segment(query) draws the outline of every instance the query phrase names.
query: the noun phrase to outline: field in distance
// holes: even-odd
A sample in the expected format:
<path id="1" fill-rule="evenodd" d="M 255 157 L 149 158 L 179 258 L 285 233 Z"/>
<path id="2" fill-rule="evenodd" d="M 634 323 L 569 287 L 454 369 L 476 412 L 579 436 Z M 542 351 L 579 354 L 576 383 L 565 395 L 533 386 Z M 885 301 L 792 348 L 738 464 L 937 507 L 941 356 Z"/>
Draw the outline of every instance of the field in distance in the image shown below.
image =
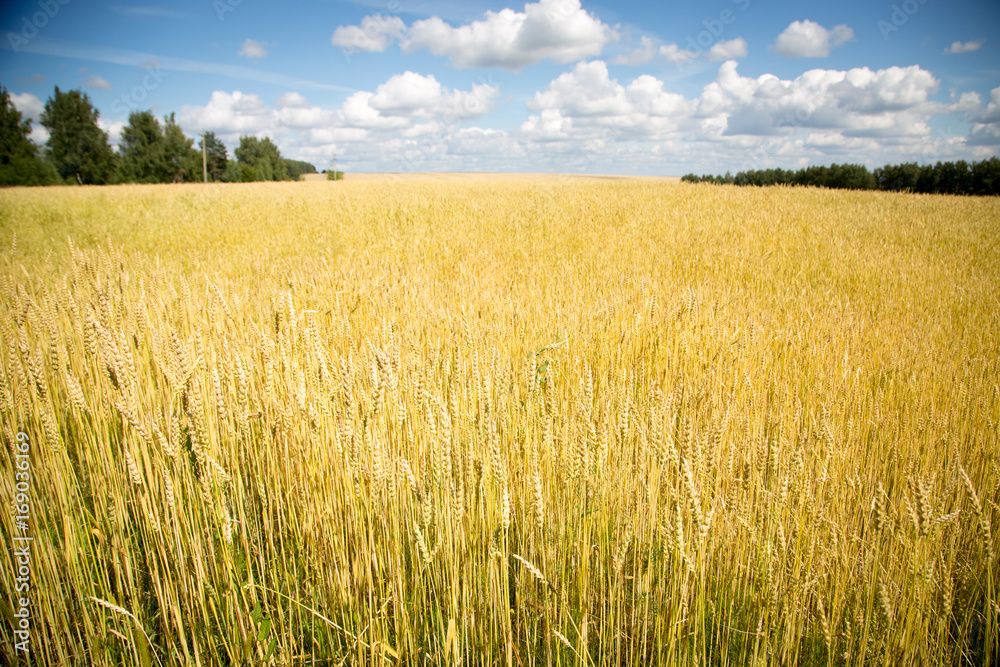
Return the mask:
<path id="1" fill-rule="evenodd" d="M 36 664 L 159 665 L 299 664 L 680 665 L 997 665 L 1000 375 L 1000 201 L 989 199 L 782 188 L 735 188 L 644 179 L 507 175 L 348 176 L 343 182 L 0 190 L 0 434 L 0 487 L 16 508 L 1 513 L 0 579 L 8 595 L 0 623 L 2 662 L 12 663 L 26 631 Z M 16 537 L 30 538 L 30 588 L 20 589 Z M 31 611 L 26 628 L 17 614 L 22 597 Z"/>
<path id="2" fill-rule="evenodd" d="M 474 181 L 547 181 L 560 180 L 564 181 L 579 180 L 633 180 L 668 183 L 680 183 L 680 177 L 653 176 L 627 176 L 605 175 L 571 174 L 463 172 L 462 172 L 400 172 L 396 173 L 353 173 L 345 174 L 345 181 L 348 177 L 352 181 Z M 304 181 L 327 181 L 327 174 L 305 174 L 300 178 Z"/>

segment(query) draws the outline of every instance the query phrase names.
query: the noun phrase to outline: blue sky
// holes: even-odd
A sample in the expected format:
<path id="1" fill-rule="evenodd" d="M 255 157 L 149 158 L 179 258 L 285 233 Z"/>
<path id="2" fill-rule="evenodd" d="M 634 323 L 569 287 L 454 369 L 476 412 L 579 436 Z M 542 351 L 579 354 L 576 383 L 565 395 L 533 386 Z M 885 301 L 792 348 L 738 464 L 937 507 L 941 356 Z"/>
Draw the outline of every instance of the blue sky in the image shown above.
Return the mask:
<path id="1" fill-rule="evenodd" d="M 505 171 L 673 175 L 852 161 L 876 167 L 900 161 L 977 160 L 999 153 L 1000 142 L 1000 3 L 931 0 L 814 2 L 724 0 L 707 3 L 553 0 L 517 4 L 479 0 L 312 0 L 281 4 L 250 0 L 146 3 L 39 0 L 5 3 L 0 11 L 0 78 L 25 116 L 34 120 L 36 141 L 47 136 L 36 120 L 55 86 L 87 92 L 114 144 L 131 111 L 151 109 L 160 117 L 172 112 L 189 136 L 212 130 L 232 148 L 243 134 L 272 137 L 285 155 L 326 168 L 333 157 L 347 171 Z"/>

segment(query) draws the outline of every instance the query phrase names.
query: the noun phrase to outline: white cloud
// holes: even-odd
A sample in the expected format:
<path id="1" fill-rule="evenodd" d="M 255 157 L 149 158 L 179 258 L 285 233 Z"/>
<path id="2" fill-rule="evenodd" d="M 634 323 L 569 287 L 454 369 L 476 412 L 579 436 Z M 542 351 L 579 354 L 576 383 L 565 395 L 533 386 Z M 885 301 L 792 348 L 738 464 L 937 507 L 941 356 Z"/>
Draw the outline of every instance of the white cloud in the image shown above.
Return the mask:
<path id="1" fill-rule="evenodd" d="M 39 120 L 44 108 L 44 103 L 35 95 L 27 92 L 18 94 L 10 94 L 10 98 L 13 105 L 22 114 L 22 120 L 28 120 L 32 121 L 29 138 L 39 145 L 44 145 L 48 140 L 49 134 L 46 128 L 40 124 Z"/>
<path id="2" fill-rule="evenodd" d="M 292 107 L 294 108 L 307 107 L 308 104 L 304 96 L 296 92 L 288 92 L 281 95 L 276 101 L 276 106 L 280 108 L 283 107 Z"/>
<path id="3" fill-rule="evenodd" d="M 996 125 L 975 125 L 971 131 L 967 140 L 968 145 L 974 146 L 1000 147 L 1000 128 Z"/>
<path id="4" fill-rule="evenodd" d="M 947 104 L 931 100 L 940 85 L 931 73 L 916 66 L 903 68 L 834 70 L 813 69 L 791 80 L 767 74 L 755 78 L 740 76 L 736 60 L 721 64 L 716 78 L 692 99 L 670 91 L 666 82 L 646 74 L 629 82 L 612 79 L 602 61 L 583 62 L 554 79 L 527 103 L 531 114 L 517 133 L 534 159 L 593 170 L 610 163 L 647 172 L 663 159 L 678 165 L 665 173 L 692 171 L 692 162 L 724 160 L 726 170 L 850 161 L 882 160 L 870 166 L 889 162 L 969 156 L 964 138 L 941 138 L 930 130 L 934 116 L 965 114 L 977 121 L 1000 120 L 1000 87 L 985 108 L 976 94 L 957 95 Z M 967 144 L 996 145 L 1000 139 L 1000 127 L 981 122 Z M 713 170 L 702 165 L 694 171 Z"/>
<path id="5" fill-rule="evenodd" d="M 928 98 L 938 89 L 938 82 L 929 72 L 917 66 L 895 67 L 874 71 L 867 68 L 857 68 L 846 71 L 816 69 L 808 71 L 793 80 L 781 80 L 769 74 L 754 79 L 739 76 L 736 61 L 728 61 L 721 66 L 716 81 L 706 86 L 699 101 L 699 111 L 706 116 L 726 116 L 726 134 L 768 135 L 799 129 L 837 129 L 850 136 L 910 136 L 928 133 L 926 121 L 932 111 L 928 106 Z"/>
<path id="6" fill-rule="evenodd" d="M 97 122 L 99 128 L 106 132 L 108 136 L 109 142 L 112 146 L 117 147 L 119 144 L 121 137 L 121 133 L 126 124 L 124 121 L 119 121 L 107 122 L 99 118 Z"/>
<path id="7" fill-rule="evenodd" d="M 953 42 L 952 45 L 944 50 L 943 54 L 960 54 L 978 51 L 982 46 L 983 42 L 981 39 L 976 41 L 963 42 L 957 41 Z"/>
<path id="8" fill-rule="evenodd" d="M 500 130 L 475 127 L 459 129 L 448 136 L 447 145 L 450 154 L 476 156 L 480 155 L 501 156 L 507 158 L 524 158 L 527 154 L 523 146 L 506 132 Z"/>
<path id="9" fill-rule="evenodd" d="M 429 155 L 448 151 L 437 146 L 451 136 L 462 137 L 466 145 L 472 142 L 472 135 L 460 134 L 470 128 L 460 128 L 457 124 L 488 112 L 499 95 L 499 87 L 483 83 L 475 84 L 468 90 L 453 90 L 442 85 L 432 76 L 406 72 L 390 78 L 373 91 L 358 91 L 349 96 L 339 107 L 327 108 L 309 105 L 303 96 L 296 93 L 287 93 L 278 98 L 274 108 L 267 106 L 259 96 L 240 92 L 215 91 L 206 106 L 183 106 L 178 121 L 189 134 L 209 129 L 230 145 L 235 145 L 241 135 L 268 136 L 278 142 L 284 155 L 323 164 L 335 152 L 380 162 L 382 166 L 404 158 L 407 150 Z M 482 130 L 492 146 L 501 140 L 495 130 Z"/>
<path id="10" fill-rule="evenodd" d="M 11 93 L 10 100 L 16 110 L 21 111 L 21 120 L 31 120 L 31 132 L 28 136 L 30 139 L 40 146 L 49 140 L 49 131 L 45 129 L 39 121 L 45 108 L 45 103 L 40 100 L 37 96 L 30 93 Z"/>
<path id="11" fill-rule="evenodd" d="M 983 113 L 977 116 L 975 120 L 980 123 L 987 124 L 1000 124 L 1000 87 L 992 89 L 989 101 Z"/>
<path id="12" fill-rule="evenodd" d="M 613 60 L 613 64 L 624 65 L 639 65 L 648 62 L 654 58 L 657 52 L 655 41 L 651 37 L 643 36 L 640 41 L 640 45 L 630 53 L 617 55 Z"/>
<path id="13" fill-rule="evenodd" d="M 492 67 L 514 70 L 549 59 L 557 63 L 567 63 L 600 54 L 606 44 L 619 39 L 619 33 L 581 8 L 580 0 L 541 0 L 525 4 L 523 13 L 506 7 L 498 12 L 488 11 L 483 19 L 455 27 L 436 16 L 414 22 L 408 29 L 398 17 L 366 16 L 359 26 L 341 26 L 336 29 L 331 41 L 336 46 L 367 51 L 384 51 L 392 41 L 398 40 L 404 54 L 427 49 L 435 55 L 448 57 L 451 64 L 457 68 Z"/>
<path id="14" fill-rule="evenodd" d="M 556 109 L 569 116 L 622 116 L 628 112 L 628 103 L 625 97 L 625 89 L 616 81 L 609 77 L 607 66 L 603 61 L 579 62 L 572 71 L 564 73 L 550 83 L 544 91 L 537 93 L 532 100 L 528 102 L 528 108 L 533 110 Z"/>
<path id="15" fill-rule="evenodd" d="M 341 26 L 336 29 L 331 39 L 332 45 L 340 47 L 346 51 L 382 52 L 392 43 L 402 38 L 406 27 L 402 20 L 396 16 L 384 17 L 380 15 L 370 15 L 363 18 L 360 26 Z"/>
<path id="16" fill-rule="evenodd" d="M 1000 86 L 991 91 L 990 98 L 985 108 L 980 108 L 980 102 L 977 95 L 976 112 L 972 114 L 973 125 L 968 138 L 969 145 L 978 146 L 1000 146 Z"/>
<path id="17" fill-rule="evenodd" d="M 718 42 L 711 47 L 707 54 L 708 59 L 712 61 L 720 61 L 738 58 L 742 58 L 747 56 L 747 42 L 742 38 L 736 38 L 731 40 Z"/>
<path id="18" fill-rule="evenodd" d="M 449 91 L 438 82 L 433 75 L 425 76 L 408 71 L 395 76 L 379 86 L 369 101 L 370 106 L 382 113 L 394 116 L 406 116 L 412 118 L 442 118 L 449 119 L 474 117 L 481 115 L 490 109 L 493 100 L 499 93 L 499 88 L 485 83 L 475 84 L 470 91 Z"/>
<path id="19" fill-rule="evenodd" d="M 254 94 L 245 94 L 240 91 L 229 93 L 222 91 L 214 91 L 208 104 L 202 107 L 187 105 L 181 106 L 180 123 L 189 130 L 195 129 L 199 132 L 210 131 L 225 135 L 255 134 L 275 125 L 276 113 L 266 105 L 260 97 Z"/>
<path id="20" fill-rule="evenodd" d="M 93 75 L 85 78 L 84 83 L 87 88 L 98 90 L 112 90 L 112 85 L 105 79 L 98 75 Z"/>
<path id="21" fill-rule="evenodd" d="M 299 93 L 285 93 L 270 106 L 256 96 L 233 91 L 216 91 L 204 106 L 184 107 L 178 119 L 189 135 L 206 128 L 214 131 L 232 148 L 241 134 L 272 137 L 286 156 L 326 166 L 334 153 L 347 171 L 522 170 L 529 155 L 532 170 L 652 173 L 674 174 L 838 162 L 866 162 L 871 167 L 893 162 L 981 158 L 1000 147 L 1000 87 L 985 100 L 975 93 L 953 93 L 947 101 L 934 100 L 940 84 L 931 73 L 917 66 L 851 70 L 815 69 L 784 79 L 774 75 L 742 76 L 734 59 L 721 64 L 714 80 L 689 97 L 673 91 L 669 82 L 648 74 L 613 79 L 604 60 L 580 61 L 529 97 L 526 116 L 511 130 L 473 125 L 500 101 L 499 87 L 483 83 L 453 90 L 431 76 L 408 71 L 390 77 L 378 86 L 355 92 L 335 107 L 312 105 Z M 944 137 L 930 128 L 940 118 L 967 119 L 968 135 Z M 22 95 L 20 105 L 40 107 L 40 101 Z"/>
<path id="22" fill-rule="evenodd" d="M 811 20 L 803 21 L 793 21 L 778 37 L 772 48 L 778 54 L 787 57 L 823 58 L 829 55 L 831 48 L 839 46 L 854 39 L 853 29 L 845 25 L 838 25 L 829 30 Z"/>
<path id="23" fill-rule="evenodd" d="M 691 51 L 680 49 L 677 44 L 673 43 L 660 46 L 659 54 L 669 62 L 676 63 L 681 63 L 694 58 L 698 55 Z"/>
<path id="24" fill-rule="evenodd" d="M 44 108 L 44 103 L 35 94 L 27 93 L 13 94 L 10 95 L 11 101 L 16 109 L 22 114 L 22 118 L 26 118 L 35 121 L 39 119 Z"/>
<path id="25" fill-rule="evenodd" d="M 264 44 L 255 40 L 247 38 L 244 42 L 238 54 L 240 56 L 253 59 L 262 58 L 267 55 Z"/>
<path id="26" fill-rule="evenodd" d="M 649 140 L 676 131 L 690 131 L 692 137 L 722 139 L 726 137 L 787 135 L 809 130 L 834 131 L 845 136 L 908 137 L 929 134 L 928 119 L 938 113 L 950 113 L 970 108 L 970 99 L 962 98 L 955 105 L 940 108 L 928 100 L 938 87 L 938 82 L 929 72 L 917 66 L 879 70 L 857 68 L 846 71 L 815 69 L 793 80 L 783 80 L 769 73 L 753 79 L 739 75 L 736 61 L 730 60 L 720 66 L 716 80 L 704 87 L 700 96 L 692 100 L 666 90 L 664 82 L 647 74 L 625 85 L 609 77 L 607 67 L 602 61 L 579 62 L 572 71 L 561 74 L 527 103 L 530 111 L 540 112 L 523 123 L 522 131 L 533 137 L 548 140 L 581 138 L 593 135 L 595 128 L 613 128 L 623 136 L 638 136 Z M 993 117 L 985 111 L 982 118 Z"/>
<path id="27" fill-rule="evenodd" d="M 642 75 L 626 86 L 610 78 L 604 61 L 579 62 L 571 72 L 563 73 L 528 102 L 528 108 L 541 113 L 529 117 L 521 126 L 523 135 L 541 141 L 552 141 L 566 139 L 608 140 L 626 136 L 647 139 L 655 138 L 676 130 L 692 112 L 691 104 L 681 95 L 664 91 L 663 82 L 649 75 Z"/>
<path id="28" fill-rule="evenodd" d="M 39 124 L 33 124 L 31 132 L 29 134 L 29 138 L 35 143 L 40 146 L 42 146 L 46 144 L 49 138 L 50 134 L 46 128 Z"/>

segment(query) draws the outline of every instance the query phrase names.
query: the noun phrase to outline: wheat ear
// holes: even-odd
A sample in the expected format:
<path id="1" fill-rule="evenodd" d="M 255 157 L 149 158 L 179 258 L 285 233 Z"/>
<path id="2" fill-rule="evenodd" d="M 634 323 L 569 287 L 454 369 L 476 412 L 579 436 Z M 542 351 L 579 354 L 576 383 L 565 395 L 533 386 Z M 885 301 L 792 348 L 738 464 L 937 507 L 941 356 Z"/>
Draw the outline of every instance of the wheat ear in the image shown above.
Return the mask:
<path id="1" fill-rule="evenodd" d="M 155 648 L 140 622 L 131 612 L 119 606 L 101 599 L 89 595 L 88 598 L 97 604 L 109 610 L 132 619 L 138 627 L 152 650 L 158 665 L 162 667 L 162 663 L 156 653 Z"/>

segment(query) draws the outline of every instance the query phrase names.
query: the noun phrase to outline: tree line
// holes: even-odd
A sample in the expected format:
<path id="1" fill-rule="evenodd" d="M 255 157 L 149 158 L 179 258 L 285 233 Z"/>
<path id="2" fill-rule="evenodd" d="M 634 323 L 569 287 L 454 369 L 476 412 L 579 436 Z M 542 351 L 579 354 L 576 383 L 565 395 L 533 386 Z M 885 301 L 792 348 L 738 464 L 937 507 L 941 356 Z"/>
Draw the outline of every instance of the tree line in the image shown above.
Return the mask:
<path id="1" fill-rule="evenodd" d="M 270 138 L 242 136 L 231 160 L 225 145 L 211 132 L 206 132 L 196 147 L 195 140 L 186 136 L 171 113 L 160 121 L 150 110 L 132 112 L 122 131 L 117 152 L 110 145 L 107 133 L 98 126 L 99 113 L 86 94 L 78 90 L 61 91 L 57 86 L 45 106 L 39 122 L 50 134 L 44 147 L 37 146 L 29 137 L 31 125 L 14 106 L 7 89 L 0 84 L 0 186 L 25 185 L 202 182 L 206 171 L 211 182 L 240 182 L 296 180 L 303 174 L 317 172 L 313 164 L 284 158 Z M 203 169 L 202 143 L 205 153 Z"/>
<path id="2" fill-rule="evenodd" d="M 808 167 L 797 170 L 785 170 L 780 168 L 744 171 L 717 176 L 688 174 L 682 177 L 683 181 L 695 183 L 703 182 L 743 186 L 792 185 L 813 186 L 837 189 L 876 190 L 904 192 L 967 195 L 1000 195 L 1000 158 L 995 156 L 982 161 L 970 163 L 963 160 L 925 165 L 914 163 L 887 165 L 870 172 L 864 165 L 850 164 Z"/>

